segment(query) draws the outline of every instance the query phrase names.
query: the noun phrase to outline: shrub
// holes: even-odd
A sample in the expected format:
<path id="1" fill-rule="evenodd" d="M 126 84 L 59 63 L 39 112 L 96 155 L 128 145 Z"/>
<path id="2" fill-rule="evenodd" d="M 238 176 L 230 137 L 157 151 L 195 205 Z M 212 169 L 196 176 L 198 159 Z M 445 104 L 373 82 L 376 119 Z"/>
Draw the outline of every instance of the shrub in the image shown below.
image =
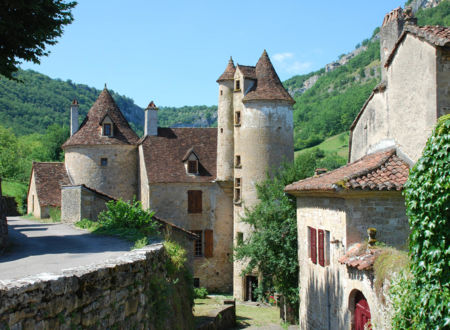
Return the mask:
<path id="1" fill-rule="evenodd" d="M 53 222 L 60 222 L 61 220 L 61 209 L 57 207 L 51 207 L 49 210 L 49 215 Z"/>
<path id="2" fill-rule="evenodd" d="M 203 287 L 199 287 L 201 288 L 194 288 L 194 295 L 195 299 L 205 299 L 207 297 L 208 293 L 207 289 Z"/>

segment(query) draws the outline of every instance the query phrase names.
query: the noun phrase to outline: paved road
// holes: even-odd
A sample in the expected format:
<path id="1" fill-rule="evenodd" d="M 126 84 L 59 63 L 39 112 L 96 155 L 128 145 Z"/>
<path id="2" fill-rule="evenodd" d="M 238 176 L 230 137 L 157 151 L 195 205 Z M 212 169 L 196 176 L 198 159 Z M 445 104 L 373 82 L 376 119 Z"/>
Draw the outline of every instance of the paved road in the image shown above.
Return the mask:
<path id="1" fill-rule="evenodd" d="M 36 221 L 22 219 L 18 217 L 8 217 L 9 240 L 12 244 L 6 253 L 0 256 L 0 280 L 13 279 L 41 273 L 54 273 L 68 268 L 95 263 L 113 257 L 118 256 L 130 250 L 131 243 L 116 238 L 93 235 L 83 230 L 78 229 L 66 224 L 41 223 Z"/>

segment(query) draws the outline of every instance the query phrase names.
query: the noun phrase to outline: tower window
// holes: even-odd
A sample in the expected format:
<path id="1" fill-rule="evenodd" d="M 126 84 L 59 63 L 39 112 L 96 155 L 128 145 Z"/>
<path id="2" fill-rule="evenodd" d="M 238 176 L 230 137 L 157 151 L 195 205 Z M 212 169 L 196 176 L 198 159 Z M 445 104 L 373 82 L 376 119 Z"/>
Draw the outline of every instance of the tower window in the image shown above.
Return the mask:
<path id="1" fill-rule="evenodd" d="M 189 160 L 188 163 L 188 173 L 193 174 L 197 174 L 198 172 L 198 161 L 196 160 Z"/>
<path id="2" fill-rule="evenodd" d="M 221 127 L 220 132 L 223 133 L 223 128 L 222 129 Z"/>
<path id="3" fill-rule="evenodd" d="M 101 158 L 100 163 L 101 166 L 107 166 L 108 162 L 108 159 L 106 158 Z"/>
<path id="4" fill-rule="evenodd" d="M 240 168 L 242 167 L 241 162 L 241 157 L 240 155 L 236 155 L 235 158 L 235 166 L 236 168 Z"/>
<path id="5" fill-rule="evenodd" d="M 235 178 L 234 193 L 234 202 L 236 203 L 240 203 L 241 201 L 241 191 L 242 179 L 240 178 Z"/>
<path id="6" fill-rule="evenodd" d="M 220 90 L 220 95 L 223 95 L 223 90 Z"/>
<path id="7" fill-rule="evenodd" d="M 242 244 L 244 240 L 244 236 L 243 232 L 238 232 L 237 235 L 237 243 L 238 245 Z"/>
<path id="8" fill-rule="evenodd" d="M 107 123 L 106 122 L 103 126 L 103 135 L 106 136 L 111 136 L 112 134 L 112 128 L 111 124 Z"/>
<path id="9" fill-rule="evenodd" d="M 240 89 L 240 80 L 236 80 L 235 85 L 235 91 L 239 91 Z"/>
<path id="10" fill-rule="evenodd" d="M 241 123 L 241 115 L 240 111 L 236 111 L 235 114 L 235 125 L 240 125 Z"/>

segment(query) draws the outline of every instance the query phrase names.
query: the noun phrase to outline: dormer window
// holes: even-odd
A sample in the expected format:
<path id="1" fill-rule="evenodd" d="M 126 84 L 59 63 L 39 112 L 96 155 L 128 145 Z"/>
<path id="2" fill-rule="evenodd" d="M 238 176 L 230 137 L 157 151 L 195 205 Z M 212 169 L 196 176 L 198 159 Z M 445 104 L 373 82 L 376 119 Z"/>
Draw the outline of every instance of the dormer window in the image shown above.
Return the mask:
<path id="1" fill-rule="evenodd" d="M 191 174 L 197 174 L 198 172 L 198 160 L 188 160 L 188 173 Z"/>
<path id="2" fill-rule="evenodd" d="M 112 125 L 110 123 L 106 123 L 104 124 L 103 125 L 103 135 L 106 136 L 112 136 Z"/>

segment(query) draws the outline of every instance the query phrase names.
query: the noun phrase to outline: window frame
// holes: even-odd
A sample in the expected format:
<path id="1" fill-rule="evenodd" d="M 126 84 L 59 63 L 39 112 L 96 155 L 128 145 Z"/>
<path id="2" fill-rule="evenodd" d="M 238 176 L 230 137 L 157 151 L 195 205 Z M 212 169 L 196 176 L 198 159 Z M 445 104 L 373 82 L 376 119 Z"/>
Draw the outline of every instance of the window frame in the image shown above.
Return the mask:
<path id="1" fill-rule="evenodd" d="M 198 160 L 188 160 L 187 163 L 187 170 L 188 174 L 198 174 Z M 193 163 L 194 167 L 192 169 L 191 166 Z M 195 171 L 190 171 L 193 169 Z"/>
<path id="2" fill-rule="evenodd" d="M 242 166 L 241 160 L 241 156 L 239 155 L 235 155 L 235 168 L 241 168 Z"/>
<path id="3" fill-rule="evenodd" d="M 235 111 L 234 116 L 235 114 L 234 119 L 234 125 L 236 126 L 240 126 L 241 124 L 242 119 L 241 116 L 241 111 Z"/>
<path id="4" fill-rule="evenodd" d="M 103 136 L 106 136 L 111 137 L 112 135 L 113 126 L 112 123 L 104 123 L 103 126 Z M 107 130 L 106 127 L 109 127 L 109 134 L 107 134 Z"/>
<path id="5" fill-rule="evenodd" d="M 204 253 L 203 244 L 203 231 L 201 230 L 191 230 L 191 232 L 195 234 L 200 238 L 194 240 L 194 257 L 203 257 Z"/>

